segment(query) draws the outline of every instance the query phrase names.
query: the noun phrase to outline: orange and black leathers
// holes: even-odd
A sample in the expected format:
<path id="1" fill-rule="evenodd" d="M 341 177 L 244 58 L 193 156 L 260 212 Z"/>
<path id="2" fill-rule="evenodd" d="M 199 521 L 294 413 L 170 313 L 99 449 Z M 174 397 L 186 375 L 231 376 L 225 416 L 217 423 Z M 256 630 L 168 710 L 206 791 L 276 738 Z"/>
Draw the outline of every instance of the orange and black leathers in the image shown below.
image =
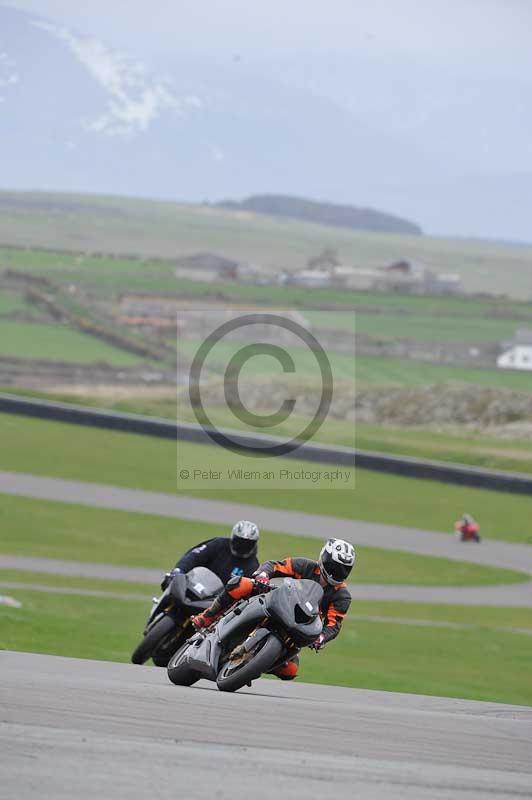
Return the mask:
<path id="1" fill-rule="evenodd" d="M 324 644 L 330 641 L 338 635 L 343 620 L 351 603 L 351 596 L 345 583 L 335 586 L 325 585 L 320 610 L 324 625 L 323 630 Z M 239 600 L 261 593 L 264 589 L 251 578 L 234 576 L 229 580 L 224 589 L 215 599 L 209 608 L 199 616 L 208 618 L 209 622 L 217 618 L 232 605 Z M 320 583 L 320 570 L 317 562 L 309 559 L 299 558 L 288 558 L 282 561 L 271 561 L 265 562 L 258 567 L 255 574 L 266 573 L 270 578 L 281 577 L 292 577 L 298 579 L 308 579 Z"/>
<path id="2" fill-rule="evenodd" d="M 332 640 L 338 635 L 343 620 L 351 602 L 351 596 L 345 583 L 335 586 L 325 585 L 320 611 L 324 624 L 323 631 L 324 643 Z M 203 619 L 203 624 L 196 627 L 203 627 L 212 623 L 237 601 L 263 592 L 264 588 L 250 578 L 233 576 L 215 599 L 209 608 L 195 619 Z M 306 558 L 289 558 L 282 561 L 268 561 L 259 566 L 255 574 L 266 573 L 270 578 L 279 577 L 290 577 L 308 579 L 320 583 L 320 570 L 317 562 Z M 300 658 L 296 655 L 272 671 L 275 675 L 283 680 L 292 680 L 297 676 Z"/>
<path id="3" fill-rule="evenodd" d="M 349 608 L 351 601 L 351 596 L 346 584 L 343 583 L 337 586 L 326 585 L 323 590 L 323 596 L 320 606 L 320 613 L 324 623 L 323 631 L 324 643 L 329 642 L 337 636 L 340 630 L 342 622 Z M 281 577 L 312 580 L 320 584 L 320 568 L 316 561 L 300 557 L 288 558 L 281 561 L 267 561 L 259 566 L 257 573 L 265 572 L 270 578 Z"/>
<path id="4" fill-rule="evenodd" d="M 231 606 L 239 600 L 249 597 L 253 594 L 257 594 L 262 591 L 261 587 L 255 585 L 255 581 L 245 576 L 240 576 L 234 575 L 229 580 L 222 591 L 214 599 L 210 606 L 202 613 L 193 618 L 193 623 L 198 627 L 203 627 L 210 624 L 217 619 Z"/>

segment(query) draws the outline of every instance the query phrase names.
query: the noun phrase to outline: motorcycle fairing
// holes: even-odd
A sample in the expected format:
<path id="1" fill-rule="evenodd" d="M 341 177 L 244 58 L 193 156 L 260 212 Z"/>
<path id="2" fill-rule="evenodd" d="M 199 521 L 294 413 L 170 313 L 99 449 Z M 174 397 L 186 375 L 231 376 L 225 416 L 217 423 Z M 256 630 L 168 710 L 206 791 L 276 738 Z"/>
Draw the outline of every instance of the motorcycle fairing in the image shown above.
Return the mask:
<path id="1" fill-rule="evenodd" d="M 231 649 L 237 643 L 245 639 L 258 625 L 266 616 L 264 596 L 259 596 L 237 604 L 221 618 L 214 629 L 205 635 L 201 633 L 194 634 L 189 640 L 189 647 L 185 657 L 186 663 L 193 669 L 209 680 L 216 680 L 221 654 Z"/>
<path id="2" fill-rule="evenodd" d="M 241 641 L 267 616 L 265 596 L 261 595 L 241 602 L 232 607 L 232 609 L 221 618 L 216 627 L 217 635 L 224 646 L 229 646 L 232 639 Z"/>
<path id="3" fill-rule="evenodd" d="M 223 584 L 217 576 L 205 567 L 197 567 L 186 573 L 178 573 L 172 579 L 169 585 L 159 598 L 155 598 L 149 616 L 145 632 L 166 612 L 170 612 L 175 609 L 186 608 L 189 612 L 198 613 L 208 608 L 216 594 L 223 589 Z"/>
<path id="4" fill-rule="evenodd" d="M 218 673 L 218 665 L 221 653 L 221 648 L 220 643 L 215 631 L 213 631 L 205 635 L 198 633 L 191 637 L 188 643 L 188 647 L 185 658 L 185 662 L 195 671 L 201 674 L 201 676 L 209 680 L 215 681 Z"/>
<path id="5" fill-rule="evenodd" d="M 323 590 L 318 583 L 309 580 L 286 578 L 282 585 L 268 595 L 266 599 L 266 610 L 271 619 L 280 623 L 297 645 L 303 646 L 312 642 L 322 633 L 323 626 L 319 613 L 320 605 L 323 595 Z"/>
<path id="6" fill-rule="evenodd" d="M 186 593 L 187 600 L 198 601 L 206 601 L 211 602 L 212 598 L 221 592 L 224 587 L 222 582 L 215 573 L 205 567 L 200 566 L 192 569 L 186 575 Z"/>

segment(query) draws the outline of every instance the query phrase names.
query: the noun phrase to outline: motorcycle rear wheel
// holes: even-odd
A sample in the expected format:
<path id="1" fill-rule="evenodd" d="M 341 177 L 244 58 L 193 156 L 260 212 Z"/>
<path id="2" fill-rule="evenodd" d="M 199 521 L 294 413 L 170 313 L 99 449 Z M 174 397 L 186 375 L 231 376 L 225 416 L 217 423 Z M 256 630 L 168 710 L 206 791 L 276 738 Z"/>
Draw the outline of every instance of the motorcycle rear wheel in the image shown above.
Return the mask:
<path id="1" fill-rule="evenodd" d="M 156 651 L 163 641 L 176 627 L 176 622 L 170 617 L 166 615 L 159 619 L 147 633 L 135 649 L 131 657 L 132 664 L 144 664 Z"/>
<path id="2" fill-rule="evenodd" d="M 226 662 L 220 671 L 217 678 L 217 686 L 220 691 L 232 692 L 236 691 L 252 681 L 258 678 L 272 667 L 280 657 L 283 647 L 279 639 L 275 635 L 271 634 L 265 638 L 259 641 L 257 645 L 261 645 L 248 661 L 235 668 L 231 668 L 231 661 Z"/>

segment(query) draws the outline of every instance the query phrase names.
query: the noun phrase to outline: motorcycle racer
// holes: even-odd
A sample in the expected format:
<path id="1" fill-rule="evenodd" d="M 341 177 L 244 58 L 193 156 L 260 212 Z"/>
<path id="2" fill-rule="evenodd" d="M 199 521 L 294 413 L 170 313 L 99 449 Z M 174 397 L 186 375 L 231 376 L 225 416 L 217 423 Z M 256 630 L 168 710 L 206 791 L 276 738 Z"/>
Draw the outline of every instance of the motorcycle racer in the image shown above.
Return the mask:
<path id="1" fill-rule="evenodd" d="M 462 542 L 471 541 L 480 542 L 481 538 L 479 533 L 480 527 L 477 521 L 468 513 L 464 513 L 461 519 L 456 521 L 455 526 L 455 532 Z"/>
<path id="2" fill-rule="evenodd" d="M 206 567 L 216 574 L 225 585 L 232 576 L 251 576 L 257 569 L 259 565 L 257 557 L 258 543 L 260 534 L 258 526 L 254 523 L 246 520 L 241 520 L 233 526 L 230 537 L 216 537 L 202 542 L 190 549 L 178 560 L 174 569 L 165 575 L 161 587 L 163 591 L 178 572 L 186 573 L 196 567 L 202 566 Z"/>
<path id="3" fill-rule="evenodd" d="M 354 546 L 343 540 L 331 538 L 323 546 L 317 561 L 301 557 L 289 558 L 278 561 L 267 561 L 260 565 L 252 578 L 234 576 L 229 580 L 224 590 L 204 612 L 191 619 L 196 629 L 208 628 L 237 601 L 268 590 L 271 578 L 284 577 L 312 580 L 320 584 L 324 590 L 320 608 L 320 614 L 324 623 L 322 633 L 309 647 L 317 652 L 339 634 L 343 620 L 351 604 L 351 595 L 345 583 L 354 565 L 356 557 Z M 281 679 L 290 680 L 296 677 L 300 659 L 296 656 L 273 672 Z"/>

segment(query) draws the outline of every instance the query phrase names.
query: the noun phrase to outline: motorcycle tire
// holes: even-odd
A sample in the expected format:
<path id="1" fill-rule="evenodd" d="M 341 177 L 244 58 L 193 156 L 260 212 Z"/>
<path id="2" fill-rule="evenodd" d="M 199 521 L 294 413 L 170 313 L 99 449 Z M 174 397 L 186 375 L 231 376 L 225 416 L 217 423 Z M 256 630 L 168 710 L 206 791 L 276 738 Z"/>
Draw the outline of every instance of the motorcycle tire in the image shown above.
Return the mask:
<path id="1" fill-rule="evenodd" d="M 176 622 L 170 617 L 165 615 L 155 623 L 148 631 L 143 639 L 135 649 L 131 657 L 132 664 L 144 664 L 155 652 L 162 642 L 176 627 Z"/>
<path id="2" fill-rule="evenodd" d="M 256 679 L 262 674 L 269 671 L 278 660 L 281 654 L 283 647 L 281 642 L 275 635 L 271 634 L 258 642 L 260 646 L 252 657 L 241 666 L 231 670 L 230 662 L 226 663 L 219 672 L 216 683 L 220 691 L 234 692 Z"/>
<path id="3" fill-rule="evenodd" d="M 183 686 L 191 686 L 200 678 L 200 674 L 192 669 L 185 663 L 183 659 L 189 644 L 185 643 L 171 658 L 168 665 L 168 676 L 170 681 L 176 685 Z"/>

